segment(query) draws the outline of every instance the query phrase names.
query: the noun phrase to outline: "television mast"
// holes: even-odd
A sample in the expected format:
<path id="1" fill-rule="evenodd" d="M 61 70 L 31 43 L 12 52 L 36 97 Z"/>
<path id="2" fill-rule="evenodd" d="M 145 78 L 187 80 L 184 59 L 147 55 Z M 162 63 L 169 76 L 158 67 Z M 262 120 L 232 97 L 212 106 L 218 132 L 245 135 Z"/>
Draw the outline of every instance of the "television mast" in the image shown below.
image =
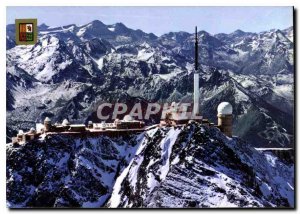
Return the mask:
<path id="1" fill-rule="evenodd" d="M 197 25 L 195 28 L 195 63 L 194 80 L 194 99 L 193 114 L 194 116 L 198 116 L 200 114 L 199 109 L 199 98 L 200 94 L 199 87 L 199 80 L 198 63 L 198 40 L 197 29 Z"/>

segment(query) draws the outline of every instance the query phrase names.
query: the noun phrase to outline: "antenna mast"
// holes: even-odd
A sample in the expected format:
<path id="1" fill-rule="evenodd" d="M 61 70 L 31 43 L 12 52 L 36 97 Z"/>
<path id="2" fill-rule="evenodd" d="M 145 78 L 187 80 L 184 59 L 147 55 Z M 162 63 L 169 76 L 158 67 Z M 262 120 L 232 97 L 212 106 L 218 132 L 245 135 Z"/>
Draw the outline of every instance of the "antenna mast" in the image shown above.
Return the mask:
<path id="1" fill-rule="evenodd" d="M 193 115 L 196 116 L 200 114 L 199 111 L 199 107 L 200 105 L 199 100 L 200 94 L 199 85 L 199 81 L 198 64 L 198 38 L 197 31 L 197 27 L 196 25 L 195 32 L 195 64 L 194 81 L 194 100 Z"/>
<path id="2" fill-rule="evenodd" d="M 198 70 L 198 40 L 197 29 L 197 25 L 195 28 L 195 72 L 199 71 Z"/>

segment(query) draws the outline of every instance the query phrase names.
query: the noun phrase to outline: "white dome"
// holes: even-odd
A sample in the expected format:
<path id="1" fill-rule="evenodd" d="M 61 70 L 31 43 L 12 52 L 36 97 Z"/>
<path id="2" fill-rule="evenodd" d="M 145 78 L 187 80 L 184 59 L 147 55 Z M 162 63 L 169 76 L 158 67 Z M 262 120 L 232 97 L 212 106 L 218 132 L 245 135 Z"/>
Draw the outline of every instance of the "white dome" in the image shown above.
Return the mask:
<path id="1" fill-rule="evenodd" d="M 123 119 L 123 121 L 129 122 L 134 120 L 132 116 L 130 115 L 125 115 Z"/>
<path id="2" fill-rule="evenodd" d="M 23 130 L 19 130 L 18 134 L 21 135 L 25 134 L 24 133 Z"/>
<path id="3" fill-rule="evenodd" d="M 233 109 L 231 104 L 227 102 L 223 102 L 219 104 L 217 110 L 218 114 L 227 115 L 233 114 L 232 113 Z"/>
<path id="4" fill-rule="evenodd" d="M 66 119 L 64 119 L 62 123 L 63 126 L 67 126 L 70 125 L 69 121 Z"/>
<path id="5" fill-rule="evenodd" d="M 46 117 L 44 121 L 47 122 L 51 122 L 51 119 L 48 117 Z"/>
<path id="6" fill-rule="evenodd" d="M 36 130 L 32 127 L 29 132 L 32 133 L 34 133 Z"/>

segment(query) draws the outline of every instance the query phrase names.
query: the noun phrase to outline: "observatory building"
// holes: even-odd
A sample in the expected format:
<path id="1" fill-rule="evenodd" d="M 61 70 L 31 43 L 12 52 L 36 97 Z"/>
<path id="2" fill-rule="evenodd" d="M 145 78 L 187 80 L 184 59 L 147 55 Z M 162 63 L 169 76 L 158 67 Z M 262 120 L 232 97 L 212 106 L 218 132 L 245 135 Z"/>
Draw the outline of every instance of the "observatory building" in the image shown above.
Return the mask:
<path id="1" fill-rule="evenodd" d="M 217 109 L 218 115 L 217 113 L 218 121 L 218 126 L 222 132 L 226 135 L 230 137 L 232 137 L 232 115 L 233 109 L 231 104 L 227 102 L 223 102 L 218 105 Z"/>

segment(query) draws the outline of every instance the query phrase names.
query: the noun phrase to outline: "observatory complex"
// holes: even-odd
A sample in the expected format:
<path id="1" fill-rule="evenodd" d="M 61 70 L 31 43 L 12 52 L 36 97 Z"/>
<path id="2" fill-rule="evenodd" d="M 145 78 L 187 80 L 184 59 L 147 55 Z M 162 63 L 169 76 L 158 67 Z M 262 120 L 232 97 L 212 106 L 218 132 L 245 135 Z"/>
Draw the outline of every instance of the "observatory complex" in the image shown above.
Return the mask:
<path id="1" fill-rule="evenodd" d="M 40 123 L 36 124 L 36 129 L 32 128 L 25 134 L 21 129 L 16 137 L 12 137 L 12 142 L 15 144 L 23 143 L 29 140 L 35 139 L 39 137 L 43 134 L 51 135 L 56 134 L 64 134 L 72 136 L 87 136 L 85 137 L 104 135 L 114 137 L 126 136 L 126 135 L 139 133 L 158 126 L 178 126 L 187 124 L 192 120 L 204 125 L 212 127 L 218 127 L 223 133 L 229 137 L 232 137 L 232 118 L 233 109 L 230 103 L 226 102 L 220 103 L 217 108 L 217 112 L 218 124 L 210 123 L 208 119 L 203 119 L 200 113 L 200 92 L 199 77 L 200 73 L 198 67 L 198 43 L 197 26 L 195 32 L 195 67 L 193 75 L 193 107 L 187 112 L 193 112 L 183 118 L 181 115 L 185 111 L 177 107 L 178 103 L 173 102 L 170 107 L 166 111 L 166 117 L 158 124 L 146 127 L 144 121 L 135 120 L 131 115 L 127 115 L 122 119 L 117 119 L 112 123 L 107 123 L 105 120 L 100 123 L 94 123 L 90 120 L 87 125 L 83 124 L 71 124 L 67 119 L 63 120 L 61 124 L 56 123 L 52 125 L 51 118 L 46 117 L 43 124 Z"/>

